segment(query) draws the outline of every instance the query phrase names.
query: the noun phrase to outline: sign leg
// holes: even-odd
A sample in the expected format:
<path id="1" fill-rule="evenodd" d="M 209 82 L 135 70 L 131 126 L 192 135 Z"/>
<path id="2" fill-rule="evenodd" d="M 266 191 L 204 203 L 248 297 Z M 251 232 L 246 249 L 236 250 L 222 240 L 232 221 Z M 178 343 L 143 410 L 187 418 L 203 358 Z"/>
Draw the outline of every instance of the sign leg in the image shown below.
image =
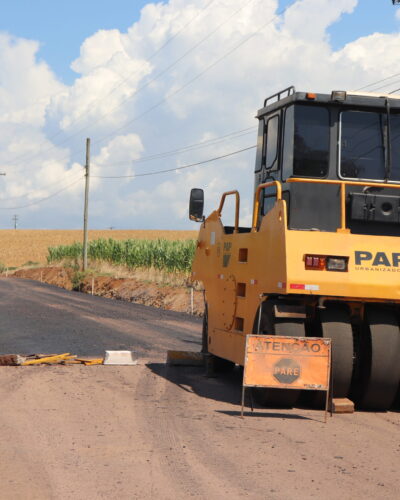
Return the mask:
<path id="1" fill-rule="evenodd" d="M 328 384 L 326 393 L 325 412 L 324 418 L 324 422 L 327 423 L 327 414 L 329 408 L 331 418 L 332 416 L 332 396 L 333 392 L 332 381 L 333 380 L 332 375 L 331 353 L 331 349 L 329 352 L 329 357 Z"/>
<path id="2" fill-rule="evenodd" d="M 328 384 L 329 390 L 329 401 L 330 417 L 334 416 L 333 415 L 333 386 L 332 367 L 332 352 L 330 349 L 329 356 L 330 367 L 329 376 L 329 386 Z"/>
<path id="3" fill-rule="evenodd" d="M 241 418 L 243 418 L 244 404 L 245 391 L 245 387 L 243 384 L 242 389 L 242 393 L 241 410 Z"/>
<path id="4" fill-rule="evenodd" d="M 326 392 L 325 412 L 324 413 L 324 423 L 327 423 L 327 418 L 328 406 L 330 399 L 330 390 L 328 386 L 328 390 Z"/>
<path id="5" fill-rule="evenodd" d="M 251 411 L 254 412 L 254 405 L 253 392 L 253 388 L 250 388 L 250 397 Z"/>

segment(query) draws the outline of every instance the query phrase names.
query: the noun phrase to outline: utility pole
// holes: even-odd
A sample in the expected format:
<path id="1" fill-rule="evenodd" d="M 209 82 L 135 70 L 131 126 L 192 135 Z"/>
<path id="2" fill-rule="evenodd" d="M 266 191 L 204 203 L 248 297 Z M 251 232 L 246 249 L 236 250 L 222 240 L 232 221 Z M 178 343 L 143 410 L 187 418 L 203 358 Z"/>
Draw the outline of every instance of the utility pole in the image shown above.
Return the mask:
<path id="1" fill-rule="evenodd" d="M 90 138 L 86 138 L 86 153 L 85 176 L 85 188 L 84 211 L 84 224 L 83 247 L 83 271 L 87 271 L 87 257 L 88 235 L 88 202 L 89 190 L 90 168 Z"/>
<path id="2" fill-rule="evenodd" d="M 18 216 L 19 215 L 15 214 L 12 219 L 13 219 L 14 223 L 14 230 L 18 229 L 17 228 L 18 222 Z"/>

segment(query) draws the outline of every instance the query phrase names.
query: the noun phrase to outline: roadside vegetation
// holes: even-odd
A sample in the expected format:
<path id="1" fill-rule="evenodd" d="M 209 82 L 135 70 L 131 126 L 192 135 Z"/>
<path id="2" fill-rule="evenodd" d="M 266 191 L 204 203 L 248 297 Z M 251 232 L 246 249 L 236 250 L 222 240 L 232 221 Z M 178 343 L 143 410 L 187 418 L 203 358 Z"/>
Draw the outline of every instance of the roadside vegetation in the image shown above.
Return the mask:
<path id="1" fill-rule="evenodd" d="M 27 230 L 25 229 L 9 230 L 4 229 L 0 231 L 0 259 L 4 266 L 9 269 L 24 267 L 29 260 L 43 266 L 47 263 L 48 248 L 63 245 L 71 245 L 77 241 L 82 241 L 83 235 L 82 230 L 41 230 L 37 229 Z M 197 239 L 197 231 L 177 230 L 133 230 L 111 229 L 105 229 L 103 230 L 89 230 L 89 240 L 94 241 L 100 239 L 107 239 L 111 238 L 115 240 L 124 241 L 129 239 L 158 240 L 156 239 L 175 240 Z"/>
<path id="2" fill-rule="evenodd" d="M 141 269 L 153 269 L 170 273 L 190 273 L 197 241 L 192 239 L 184 240 L 172 240 L 160 239 L 154 240 L 132 239 L 123 241 L 110 238 L 90 241 L 88 247 L 88 257 L 91 263 L 106 263 L 127 268 L 128 270 Z M 70 245 L 61 245 L 53 247 L 49 247 L 47 261 L 51 264 L 69 261 L 78 266 L 82 255 L 82 243 L 74 243 Z"/>

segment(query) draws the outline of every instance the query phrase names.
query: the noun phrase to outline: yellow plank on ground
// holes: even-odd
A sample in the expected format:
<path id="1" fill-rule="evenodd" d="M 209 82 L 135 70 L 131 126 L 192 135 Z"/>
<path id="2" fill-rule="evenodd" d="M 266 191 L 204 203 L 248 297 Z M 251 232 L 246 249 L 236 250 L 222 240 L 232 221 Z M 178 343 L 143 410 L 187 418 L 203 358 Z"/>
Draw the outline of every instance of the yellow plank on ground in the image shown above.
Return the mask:
<path id="1" fill-rule="evenodd" d="M 96 365 L 103 364 L 104 359 L 102 358 L 97 358 L 99 359 L 95 359 L 84 361 L 83 362 L 84 364 L 88 366 L 92 365 Z"/>
<path id="2" fill-rule="evenodd" d="M 76 357 L 68 353 L 64 353 L 59 355 L 49 356 L 37 359 L 29 360 L 25 361 L 22 365 L 23 366 L 34 365 L 46 363 L 46 364 L 51 363 L 57 363 L 64 360 L 74 359 Z"/>
<path id="3" fill-rule="evenodd" d="M 167 353 L 167 364 L 172 365 L 176 365 L 199 366 L 203 365 L 204 361 L 204 357 L 202 353 L 198 352 L 189 351 L 185 351 L 169 350 Z"/>

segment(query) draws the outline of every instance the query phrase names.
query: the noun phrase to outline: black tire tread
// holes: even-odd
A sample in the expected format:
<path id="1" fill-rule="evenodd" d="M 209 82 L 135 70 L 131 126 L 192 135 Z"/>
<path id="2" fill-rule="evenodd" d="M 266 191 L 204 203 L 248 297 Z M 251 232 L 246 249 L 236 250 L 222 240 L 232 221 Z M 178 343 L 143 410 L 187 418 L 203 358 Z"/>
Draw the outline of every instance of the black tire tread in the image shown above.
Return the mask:
<path id="1" fill-rule="evenodd" d="M 350 391 L 354 365 L 354 350 L 353 333 L 348 309 L 344 306 L 336 305 L 321 310 L 320 315 L 322 334 L 323 338 L 331 338 L 332 342 L 332 379 L 333 397 L 338 398 L 348 398 Z"/>
<path id="2" fill-rule="evenodd" d="M 365 315 L 366 323 L 363 338 L 363 382 L 362 393 L 358 404 L 364 409 L 385 411 L 389 409 L 395 400 L 400 381 L 400 333 L 397 316 L 395 311 L 378 306 L 367 306 Z"/>

